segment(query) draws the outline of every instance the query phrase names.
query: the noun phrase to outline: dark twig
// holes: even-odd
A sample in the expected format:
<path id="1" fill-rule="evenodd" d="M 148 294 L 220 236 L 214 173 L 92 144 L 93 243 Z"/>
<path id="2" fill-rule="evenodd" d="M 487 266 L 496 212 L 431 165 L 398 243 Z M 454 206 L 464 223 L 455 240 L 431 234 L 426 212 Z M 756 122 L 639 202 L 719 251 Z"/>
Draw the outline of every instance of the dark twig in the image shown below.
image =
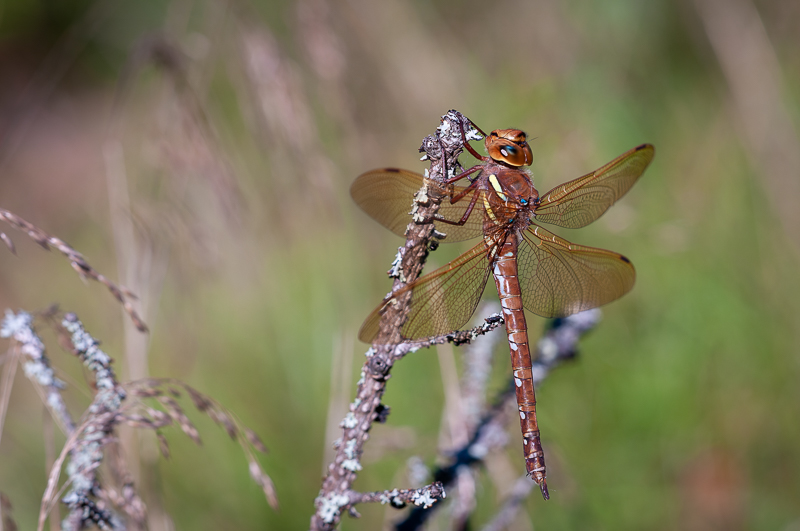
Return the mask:
<path id="1" fill-rule="evenodd" d="M 474 431 L 467 445 L 454 451 L 449 465 L 437 469 L 433 475 L 433 480 L 441 481 L 446 488 L 454 482 L 460 468 L 471 466 L 482 461 L 491 450 L 505 445 L 508 438 L 505 428 L 507 405 L 515 399 L 513 378 L 505 391 L 498 396 L 494 403 L 486 412 Z M 573 359 L 576 355 L 578 340 L 599 322 L 601 314 L 599 309 L 592 309 L 564 318 L 553 320 L 544 336 L 537 343 L 537 357 L 532 366 L 534 383 L 538 385 L 550 372 L 564 361 Z M 396 529 L 404 531 L 417 530 L 432 515 L 432 511 L 422 511 L 415 508 L 406 519 L 397 524 Z M 533 486 L 533 481 L 526 476 L 525 480 Z"/>
<path id="2" fill-rule="evenodd" d="M 446 334 L 413 341 L 407 341 L 397 346 L 394 350 L 395 356 L 403 356 L 410 352 L 436 345 L 447 343 L 452 343 L 457 346 L 471 343 L 478 337 L 488 333 L 504 324 L 504 319 L 500 313 L 493 313 L 484 319 L 484 323 L 468 330 L 460 331 L 454 331 Z"/>
<path id="3" fill-rule="evenodd" d="M 46 250 L 54 248 L 66 257 L 74 269 L 82 279 L 90 278 L 104 285 L 121 304 L 130 317 L 137 329 L 143 332 L 148 331 L 147 326 L 142 320 L 134 309 L 131 301 L 136 300 L 136 296 L 129 290 L 123 286 L 119 286 L 94 269 L 83 257 L 80 253 L 58 238 L 50 235 L 41 229 L 12 213 L 0 208 L 0 220 L 4 221 L 16 229 L 26 234 L 34 241 Z M 8 236 L 3 233 L 0 236 L 12 252 L 16 252 L 13 244 Z"/>
<path id="4" fill-rule="evenodd" d="M 351 508 L 354 502 L 347 496 L 361 466 L 359 460 L 373 423 L 384 421 L 388 410 L 381 402 L 392 365 L 413 349 L 403 342 L 399 331 L 409 312 L 410 293 L 387 308 L 381 317 L 379 333 L 367 356 L 357 388 L 357 395 L 341 425 L 343 429 L 342 437 L 337 443 L 337 451 L 315 503 L 316 511 L 310 522 L 313 530 L 330 530 L 337 526 L 343 513 Z M 394 279 L 393 292 L 416 279 L 420 274 L 434 235 L 434 219 L 445 193 L 443 187 L 436 185 L 446 178 L 443 160 L 451 161 L 447 166 L 451 171 L 463 147 L 459 123 L 471 130 L 470 123 L 459 113 L 451 110 L 443 119 L 435 135 L 426 137 L 420 149 L 431 162 L 426 183 L 415 196 L 412 211 L 412 219 L 407 228 L 405 245 L 399 249 L 397 263 L 392 269 Z"/>

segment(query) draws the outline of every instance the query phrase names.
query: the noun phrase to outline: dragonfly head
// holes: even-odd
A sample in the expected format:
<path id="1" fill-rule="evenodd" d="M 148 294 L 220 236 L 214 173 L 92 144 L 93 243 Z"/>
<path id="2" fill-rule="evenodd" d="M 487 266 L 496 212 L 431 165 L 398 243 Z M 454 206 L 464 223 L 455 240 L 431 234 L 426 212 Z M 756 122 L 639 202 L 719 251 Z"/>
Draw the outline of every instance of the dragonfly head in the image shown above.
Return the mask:
<path id="1" fill-rule="evenodd" d="M 527 136 L 525 132 L 515 129 L 505 129 L 501 130 L 494 130 L 486 137 L 485 144 L 490 157 L 496 162 L 505 164 L 509 166 L 516 167 L 526 166 L 532 164 L 532 152 L 527 142 Z"/>

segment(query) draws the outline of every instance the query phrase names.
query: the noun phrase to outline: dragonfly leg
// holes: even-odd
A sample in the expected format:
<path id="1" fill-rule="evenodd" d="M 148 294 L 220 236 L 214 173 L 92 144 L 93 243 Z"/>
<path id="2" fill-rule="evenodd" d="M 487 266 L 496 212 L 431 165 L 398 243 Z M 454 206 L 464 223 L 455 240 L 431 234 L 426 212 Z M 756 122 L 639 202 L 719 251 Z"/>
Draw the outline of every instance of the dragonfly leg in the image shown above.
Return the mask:
<path id="1" fill-rule="evenodd" d="M 474 127 L 479 133 L 485 137 L 488 136 L 485 132 L 476 125 L 471 119 L 467 118 L 467 119 L 472 127 Z M 462 132 L 463 130 L 463 124 L 462 126 Z"/>
<path id="2" fill-rule="evenodd" d="M 475 193 L 472 198 L 464 214 L 460 220 L 456 221 L 449 220 L 444 218 L 435 218 L 440 222 L 452 225 L 463 226 L 471 214 L 475 206 L 479 194 Z M 469 188 L 463 191 L 462 193 L 451 199 L 451 203 L 454 203 L 463 198 L 463 197 L 469 190 Z M 474 185 L 474 182 L 470 187 L 471 189 Z"/>
<path id="3" fill-rule="evenodd" d="M 451 178 L 445 180 L 445 184 L 451 184 L 479 170 L 484 166 L 481 165 L 477 165 Z"/>
<path id="4" fill-rule="evenodd" d="M 476 152 L 468 142 L 464 130 L 463 123 L 459 120 L 459 125 L 461 133 L 463 145 L 476 159 L 483 161 L 487 161 L 492 160 L 488 157 L 483 156 Z M 470 124 L 474 127 L 485 137 L 487 135 L 479 128 L 469 119 Z"/>

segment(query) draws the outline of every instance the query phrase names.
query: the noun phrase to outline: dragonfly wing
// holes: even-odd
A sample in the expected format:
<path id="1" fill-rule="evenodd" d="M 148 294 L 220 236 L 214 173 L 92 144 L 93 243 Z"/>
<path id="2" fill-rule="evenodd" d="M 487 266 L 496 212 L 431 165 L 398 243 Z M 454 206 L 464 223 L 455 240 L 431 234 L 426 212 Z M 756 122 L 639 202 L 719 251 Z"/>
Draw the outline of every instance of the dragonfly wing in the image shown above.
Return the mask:
<path id="1" fill-rule="evenodd" d="M 413 199 L 425 182 L 425 178 L 421 175 L 410 171 L 393 168 L 386 168 L 369 171 L 358 177 L 351 186 L 351 196 L 364 212 L 397 235 L 404 236 L 406 228 L 411 219 L 410 213 L 413 206 Z M 455 204 L 450 203 L 449 198 L 465 189 L 464 187 L 439 185 L 428 179 L 428 194 L 439 194 L 444 197 L 439 209 L 439 214 L 447 220 L 456 221 L 461 219 L 474 193 L 483 193 L 478 190 L 469 192 L 463 199 Z M 465 224 L 459 226 L 441 222 L 435 222 L 436 230 L 445 234 L 444 242 L 453 242 L 467 240 L 482 234 L 482 223 L 481 208 L 476 208 Z"/>
<path id="2" fill-rule="evenodd" d="M 609 207 L 626 193 L 643 173 L 654 157 L 654 147 L 649 144 L 643 144 L 622 155 L 595 171 L 577 179 L 567 182 L 540 196 L 540 201 L 535 210 L 536 220 L 568 228 L 580 228 L 599 218 Z"/>
<path id="3" fill-rule="evenodd" d="M 622 255 L 611 251 L 573 244 L 532 223 L 530 228 L 522 232 L 518 254 L 518 273 L 522 291 L 522 299 L 524 307 L 535 314 L 549 318 L 566 316 L 603 305 L 619 298 L 632 288 L 635 278 L 635 270 L 630 261 Z"/>
<path id="4" fill-rule="evenodd" d="M 415 339 L 444 334 L 460 329 L 469 321 L 482 296 L 489 274 L 487 249 L 482 242 L 443 267 L 423 276 L 399 290 L 370 314 L 359 332 L 359 339 L 368 343 L 372 343 L 379 331 L 379 322 L 384 308 L 411 291 L 410 311 L 407 320 L 401 328 L 401 335 L 407 339 Z"/>

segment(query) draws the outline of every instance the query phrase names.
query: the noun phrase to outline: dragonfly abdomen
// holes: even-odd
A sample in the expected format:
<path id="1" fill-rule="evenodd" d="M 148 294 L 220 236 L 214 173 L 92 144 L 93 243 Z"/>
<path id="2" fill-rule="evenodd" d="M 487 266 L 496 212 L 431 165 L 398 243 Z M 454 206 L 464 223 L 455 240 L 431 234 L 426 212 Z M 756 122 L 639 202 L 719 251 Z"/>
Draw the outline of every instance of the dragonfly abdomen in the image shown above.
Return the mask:
<path id="1" fill-rule="evenodd" d="M 493 272 L 503 312 L 510 350 L 517 402 L 523 439 L 523 447 L 527 471 L 539 486 L 545 499 L 549 498 L 546 483 L 546 472 L 545 463 L 536 416 L 536 402 L 532 371 L 532 363 L 518 275 L 517 261 L 518 235 L 512 232 L 498 250 L 494 263 Z"/>

